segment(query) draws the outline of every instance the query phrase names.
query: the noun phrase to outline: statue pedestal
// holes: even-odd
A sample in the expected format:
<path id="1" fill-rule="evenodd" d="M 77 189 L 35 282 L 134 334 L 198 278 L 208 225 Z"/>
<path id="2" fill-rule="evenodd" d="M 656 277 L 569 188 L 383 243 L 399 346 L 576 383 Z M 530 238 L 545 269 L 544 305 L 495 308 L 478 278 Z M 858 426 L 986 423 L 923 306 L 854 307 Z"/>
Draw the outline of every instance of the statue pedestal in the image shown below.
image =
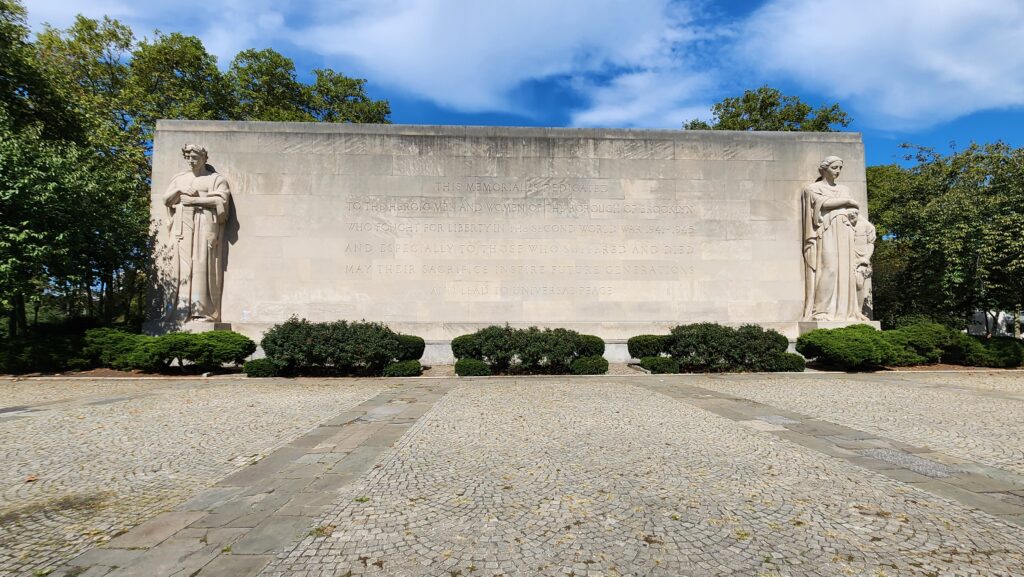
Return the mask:
<path id="1" fill-rule="evenodd" d="M 816 329 L 830 329 L 841 328 L 854 325 L 861 324 L 867 325 L 877 330 L 881 330 L 881 326 L 880 321 L 802 321 L 798 323 L 798 334 L 802 335 Z"/>
<path id="2" fill-rule="evenodd" d="M 179 332 L 196 333 L 207 332 L 217 330 L 231 330 L 232 324 L 230 323 L 200 320 L 190 320 L 180 326 Z"/>

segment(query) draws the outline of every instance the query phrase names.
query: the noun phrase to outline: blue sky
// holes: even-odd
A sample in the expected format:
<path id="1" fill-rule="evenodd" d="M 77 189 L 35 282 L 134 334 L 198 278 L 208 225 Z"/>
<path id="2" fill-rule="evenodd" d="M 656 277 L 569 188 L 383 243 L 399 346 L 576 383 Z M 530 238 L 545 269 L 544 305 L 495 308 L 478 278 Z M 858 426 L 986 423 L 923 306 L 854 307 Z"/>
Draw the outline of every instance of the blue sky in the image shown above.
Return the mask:
<path id="1" fill-rule="evenodd" d="M 140 38 L 157 30 L 197 35 L 225 67 L 241 49 L 270 47 L 293 59 L 302 76 L 319 66 L 367 79 L 371 97 L 390 99 L 395 123 L 678 128 L 685 119 L 708 117 L 711 103 L 768 84 L 814 105 L 837 102 L 855 118 L 848 130 L 863 132 L 868 164 L 886 164 L 902 158 L 901 142 L 931 146 L 943 153 L 976 142 L 1004 141 L 1024 147 L 1024 2 L 1017 0 L 521 0 L 314 0 L 299 2 L 260 0 L 208 0 L 203 3 L 125 0 L 26 0 L 31 26 L 68 26 L 78 12 L 95 19 L 106 14 L 129 24 Z"/>

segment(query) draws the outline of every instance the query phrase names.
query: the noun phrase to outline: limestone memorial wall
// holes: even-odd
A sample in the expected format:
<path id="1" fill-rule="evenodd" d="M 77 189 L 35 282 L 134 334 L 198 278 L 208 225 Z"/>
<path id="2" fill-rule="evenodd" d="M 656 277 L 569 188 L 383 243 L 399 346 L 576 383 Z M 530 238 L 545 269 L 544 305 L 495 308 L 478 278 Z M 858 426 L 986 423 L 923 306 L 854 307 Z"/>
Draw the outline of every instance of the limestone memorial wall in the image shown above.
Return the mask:
<path id="1" fill-rule="evenodd" d="M 201 267 L 216 301 L 196 307 L 216 312 L 207 317 L 257 339 L 267 328 L 294 315 L 316 321 L 344 319 L 380 321 L 401 332 L 422 336 L 428 341 L 428 363 L 450 358 L 449 340 L 490 324 L 570 328 L 606 339 L 611 359 L 628 357 L 622 342 L 637 334 L 664 333 L 675 324 L 710 321 L 728 324 L 757 323 L 796 338 L 805 319 L 805 268 L 803 252 L 802 191 L 819 176 L 819 162 L 831 155 L 844 159 L 841 181 L 866 212 L 864 150 L 858 133 L 790 133 L 182 121 L 160 121 L 153 140 L 153 209 L 157 270 L 149 330 L 159 332 L 182 327 L 189 315 L 176 309 L 182 266 Z M 181 149 L 188 144 L 206 149 L 209 177 L 204 185 L 179 183 L 181 173 L 190 169 Z M 179 204 L 190 193 L 208 200 L 192 215 Z M 194 222 L 196 242 L 182 242 Z"/>

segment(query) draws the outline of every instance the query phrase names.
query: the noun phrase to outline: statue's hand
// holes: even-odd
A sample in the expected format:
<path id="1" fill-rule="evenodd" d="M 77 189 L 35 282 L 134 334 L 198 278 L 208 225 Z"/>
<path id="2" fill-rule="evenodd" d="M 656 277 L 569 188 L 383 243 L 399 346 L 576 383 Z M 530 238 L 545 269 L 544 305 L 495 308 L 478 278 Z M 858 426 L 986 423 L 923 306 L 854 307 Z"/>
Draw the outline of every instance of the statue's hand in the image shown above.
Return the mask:
<path id="1" fill-rule="evenodd" d="M 193 196 L 182 196 L 180 200 L 183 206 L 193 206 L 198 198 Z"/>

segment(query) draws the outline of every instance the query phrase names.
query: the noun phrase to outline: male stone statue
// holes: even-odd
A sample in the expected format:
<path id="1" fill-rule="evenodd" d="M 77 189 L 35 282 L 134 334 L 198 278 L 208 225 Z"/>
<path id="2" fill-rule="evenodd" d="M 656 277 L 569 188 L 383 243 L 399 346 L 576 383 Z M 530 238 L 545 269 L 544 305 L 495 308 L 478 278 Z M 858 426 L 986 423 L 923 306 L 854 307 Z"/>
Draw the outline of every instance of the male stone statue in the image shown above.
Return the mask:
<path id="1" fill-rule="evenodd" d="M 857 285 L 857 297 L 859 305 L 858 311 L 863 320 L 869 320 L 873 310 L 871 294 L 872 290 L 871 278 L 872 274 L 871 258 L 873 254 L 876 237 L 876 228 L 866 219 L 860 218 L 858 209 L 851 209 L 847 215 L 854 227 L 854 253 L 855 273 Z"/>
<path id="2" fill-rule="evenodd" d="M 227 180 L 206 163 L 208 158 L 206 148 L 193 144 L 189 144 L 180 149 L 191 170 L 175 175 L 162 199 L 167 208 L 171 244 L 174 249 L 172 271 L 177 288 L 175 318 L 187 321 L 219 321 L 225 255 L 224 230 L 229 217 L 230 191 Z"/>
<path id="3" fill-rule="evenodd" d="M 843 159 L 830 155 L 819 163 L 819 179 L 803 188 L 802 195 L 803 249 L 805 276 L 805 301 L 803 319 L 810 321 L 843 321 L 864 320 L 859 308 L 854 243 L 854 225 L 848 217 L 850 211 L 859 209 L 859 204 L 852 198 L 848 187 L 836 183 L 843 167 Z"/>

